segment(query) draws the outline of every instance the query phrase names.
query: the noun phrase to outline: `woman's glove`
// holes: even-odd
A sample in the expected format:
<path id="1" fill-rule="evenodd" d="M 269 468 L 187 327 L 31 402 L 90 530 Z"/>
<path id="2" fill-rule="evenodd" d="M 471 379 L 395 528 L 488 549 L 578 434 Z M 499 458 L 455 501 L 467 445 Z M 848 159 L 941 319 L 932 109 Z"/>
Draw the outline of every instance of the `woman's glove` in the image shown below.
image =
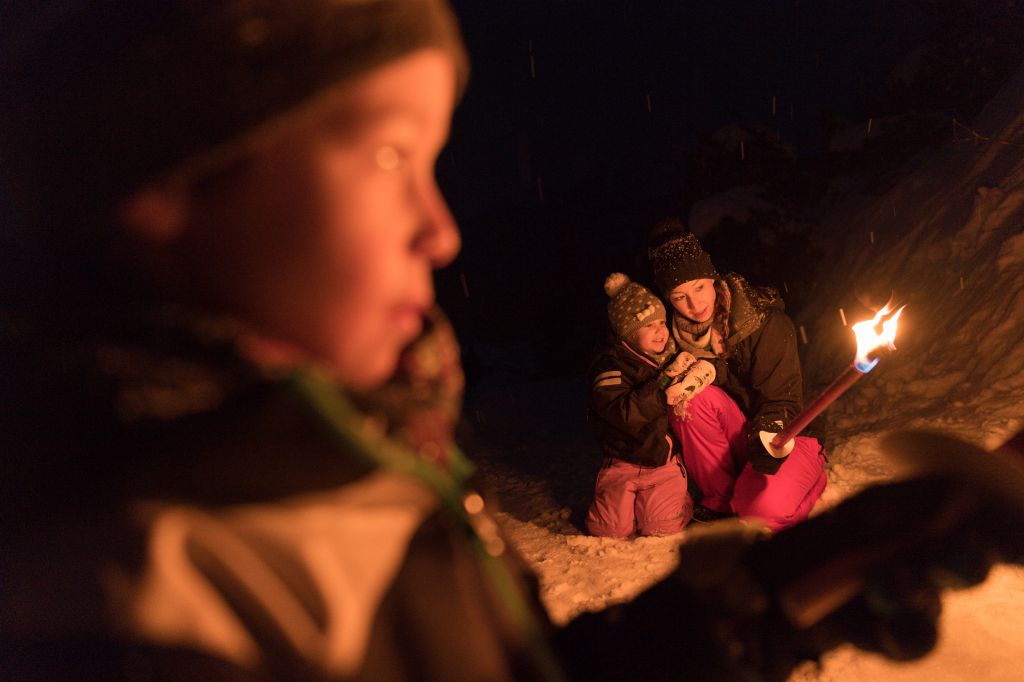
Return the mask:
<path id="1" fill-rule="evenodd" d="M 760 434 L 762 431 L 775 434 L 781 432 L 785 426 L 781 420 L 757 419 L 751 426 L 749 433 L 747 454 L 752 467 L 757 471 L 763 474 L 770 475 L 776 474 L 788 456 L 774 457 L 765 447 L 761 440 Z"/>

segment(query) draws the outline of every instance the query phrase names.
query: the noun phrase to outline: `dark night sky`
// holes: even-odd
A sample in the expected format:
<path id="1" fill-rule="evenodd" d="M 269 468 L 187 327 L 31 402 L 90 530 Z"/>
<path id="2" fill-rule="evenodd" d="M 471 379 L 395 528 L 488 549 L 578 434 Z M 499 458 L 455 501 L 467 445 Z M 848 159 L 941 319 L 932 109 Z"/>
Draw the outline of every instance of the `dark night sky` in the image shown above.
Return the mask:
<path id="1" fill-rule="evenodd" d="M 861 114 L 872 92 L 884 84 L 887 71 L 905 45 L 919 41 L 924 30 L 911 2 L 808 3 L 786 2 L 642 3 L 596 2 L 493 3 L 480 1 L 456 3 L 473 62 L 471 87 L 457 114 L 452 145 L 457 160 L 473 165 L 471 192 L 453 194 L 452 202 L 470 214 L 501 198 L 518 179 L 520 146 L 529 147 L 532 171 L 543 176 L 546 189 L 570 191 L 600 166 L 611 166 L 626 184 L 636 184 L 642 172 L 663 161 L 671 149 L 688 147 L 697 136 L 734 121 L 759 121 L 814 151 L 821 146 L 820 113 L 830 108 Z M 530 53 L 536 66 L 536 78 L 531 78 Z M 771 96 L 776 97 L 776 116 L 771 115 Z"/>
<path id="2" fill-rule="evenodd" d="M 731 0 L 712 2 L 596 2 L 592 1 L 502 2 L 455 0 L 472 63 L 471 85 L 457 111 L 450 144 L 438 163 L 439 180 L 464 233 L 464 249 L 457 263 L 439 276 L 439 294 L 465 344 L 523 341 L 541 371 L 580 368 L 581 338 L 601 335 L 606 300 L 600 286 L 606 273 L 620 269 L 643 281 L 649 230 L 659 217 L 686 216 L 693 201 L 740 183 L 774 184 L 779 192 L 808 195 L 803 177 L 822 159 L 829 133 L 865 118 L 924 111 L 934 118 L 970 118 L 1021 60 L 1022 10 L 1011 0 L 865 0 L 836 2 Z M 712 132 L 730 123 L 755 127 L 795 149 L 797 158 L 772 167 L 764 163 L 693 165 L 694 153 Z M 895 84 L 889 75 L 916 52 L 926 55 L 913 85 Z M 745 263 L 743 254 L 712 253 L 721 260 Z"/>

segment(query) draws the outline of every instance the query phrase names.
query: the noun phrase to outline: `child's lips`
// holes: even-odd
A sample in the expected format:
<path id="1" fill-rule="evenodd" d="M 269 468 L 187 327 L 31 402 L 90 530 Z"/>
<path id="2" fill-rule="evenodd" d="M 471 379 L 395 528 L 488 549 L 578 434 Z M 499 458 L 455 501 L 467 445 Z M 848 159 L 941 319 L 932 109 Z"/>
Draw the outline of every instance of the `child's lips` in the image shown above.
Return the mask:
<path id="1" fill-rule="evenodd" d="M 400 335 L 411 339 L 418 335 L 422 327 L 424 308 L 420 306 L 412 304 L 405 304 L 397 306 L 393 309 L 392 320 L 395 332 Z"/>

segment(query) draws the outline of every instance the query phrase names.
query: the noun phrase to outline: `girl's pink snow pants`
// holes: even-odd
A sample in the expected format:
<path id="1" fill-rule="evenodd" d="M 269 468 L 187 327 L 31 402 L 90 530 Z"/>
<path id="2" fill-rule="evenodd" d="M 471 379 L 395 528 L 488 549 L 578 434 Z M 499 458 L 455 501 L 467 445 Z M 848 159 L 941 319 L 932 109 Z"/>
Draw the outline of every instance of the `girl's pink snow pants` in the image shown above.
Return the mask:
<path id="1" fill-rule="evenodd" d="M 688 493 L 686 475 L 677 455 L 673 454 L 665 465 L 658 467 L 644 467 L 616 459 L 606 459 L 598 475 L 595 490 L 595 498 L 588 512 L 586 523 L 588 532 L 596 536 L 624 538 L 636 533 L 640 535 L 668 535 L 682 530 L 692 517 L 692 502 Z"/>
<path id="2" fill-rule="evenodd" d="M 689 402 L 686 419 L 670 413 L 670 423 L 682 446 L 683 458 L 688 473 L 703 494 L 702 504 L 709 509 L 721 512 L 734 512 L 742 517 L 757 517 L 775 531 L 806 519 L 815 501 L 821 496 L 826 484 L 822 449 L 816 439 L 798 436 L 793 451 L 774 475 L 765 475 L 753 469 L 747 458 L 747 421 L 736 402 L 718 386 L 709 386 Z"/>

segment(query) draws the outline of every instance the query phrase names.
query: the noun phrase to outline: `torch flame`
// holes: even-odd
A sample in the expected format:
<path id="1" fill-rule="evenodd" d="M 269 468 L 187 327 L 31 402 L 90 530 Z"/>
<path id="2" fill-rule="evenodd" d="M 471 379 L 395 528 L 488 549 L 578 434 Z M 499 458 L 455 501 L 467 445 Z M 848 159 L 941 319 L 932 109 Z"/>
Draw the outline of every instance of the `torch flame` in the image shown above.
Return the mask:
<path id="1" fill-rule="evenodd" d="M 866 373 L 872 370 L 879 361 L 879 357 L 872 357 L 872 353 L 885 345 L 891 350 L 895 350 L 894 342 L 899 318 L 906 306 L 902 306 L 897 309 L 891 308 L 891 301 L 879 310 L 871 320 L 866 320 L 853 324 L 852 328 L 855 333 L 857 342 L 857 350 L 854 362 L 855 367 L 862 373 Z"/>

